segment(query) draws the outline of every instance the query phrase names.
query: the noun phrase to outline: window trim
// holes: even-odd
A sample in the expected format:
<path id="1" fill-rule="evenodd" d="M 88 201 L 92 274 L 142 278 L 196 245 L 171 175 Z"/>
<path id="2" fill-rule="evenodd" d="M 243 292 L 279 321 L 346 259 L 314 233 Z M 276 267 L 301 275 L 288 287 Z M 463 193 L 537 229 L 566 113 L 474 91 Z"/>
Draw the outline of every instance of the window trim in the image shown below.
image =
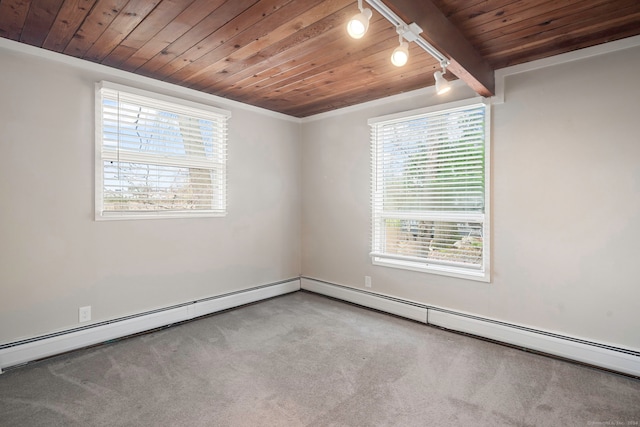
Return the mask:
<path id="1" fill-rule="evenodd" d="M 103 156 L 103 131 L 102 122 L 103 102 L 102 89 L 113 90 L 152 99 L 161 104 L 167 104 L 201 110 L 221 116 L 228 120 L 231 116 L 230 111 L 204 104 L 158 93 L 106 81 L 100 81 L 95 84 L 95 110 L 94 114 L 95 122 L 95 134 L 94 138 L 95 144 L 94 158 L 95 186 L 95 221 L 114 220 L 186 218 L 219 217 L 226 216 L 227 212 L 226 198 L 227 184 L 226 159 L 221 168 L 224 175 L 224 195 L 225 200 L 223 212 L 171 211 L 121 211 L 113 212 L 104 210 L 104 170 L 103 161 L 107 158 Z M 159 160 L 159 155 L 151 153 L 128 153 L 128 157 L 145 161 Z M 179 161 L 173 162 L 158 162 L 168 166 L 182 166 Z M 211 168 L 210 164 L 202 165 L 207 169 Z M 197 166 L 195 162 L 191 161 L 191 166 Z M 224 145 L 226 150 L 227 141 L 225 137 Z"/>
<path id="2" fill-rule="evenodd" d="M 483 233 L 483 261 L 481 266 L 478 270 L 468 267 L 458 268 L 442 264 L 425 262 L 424 260 L 407 260 L 408 257 L 385 255 L 384 258 L 376 255 L 383 255 L 373 251 L 375 240 L 376 217 L 374 212 L 375 206 L 375 192 L 374 185 L 376 178 L 376 166 L 373 147 L 374 140 L 370 140 L 371 156 L 371 174 L 370 199 L 371 203 L 370 222 L 371 249 L 370 256 L 373 265 L 447 276 L 485 282 L 491 281 L 491 186 L 491 103 L 489 98 L 476 97 L 459 101 L 443 104 L 372 118 L 368 120 L 369 127 L 383 123 L 388 123 L 408 121 L 427 114 L 442 112 L 449 110 L 463 109 L 482 104 L 485 108 L 484 163 L 484 196 Z"/>

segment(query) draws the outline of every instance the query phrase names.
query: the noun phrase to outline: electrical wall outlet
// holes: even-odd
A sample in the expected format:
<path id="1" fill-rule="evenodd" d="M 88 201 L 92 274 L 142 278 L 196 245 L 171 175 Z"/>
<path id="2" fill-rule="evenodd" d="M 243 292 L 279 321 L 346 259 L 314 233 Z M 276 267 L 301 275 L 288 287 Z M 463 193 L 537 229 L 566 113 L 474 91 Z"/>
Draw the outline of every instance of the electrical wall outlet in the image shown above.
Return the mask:
<path id="1" fill-rule="evenodd" d="M 365 276 L 365 286 L 366 288 L 370 288 L 372 287 L 372 283 L 371 278 L 370 276 Z"/>
<path id="2" fill-rule="evenodd" d="M 91 306 L 85 306 L 79 308 L 79 321 L 80 323 L 90 321 L 91 319 Z"/>

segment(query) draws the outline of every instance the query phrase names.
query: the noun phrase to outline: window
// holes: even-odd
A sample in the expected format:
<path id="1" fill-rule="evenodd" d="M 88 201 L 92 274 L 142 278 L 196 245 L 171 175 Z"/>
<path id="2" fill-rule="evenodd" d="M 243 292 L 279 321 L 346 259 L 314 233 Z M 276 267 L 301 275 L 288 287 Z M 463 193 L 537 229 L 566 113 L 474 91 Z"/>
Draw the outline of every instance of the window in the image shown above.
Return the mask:
<path id="1" fill-rule="evenodd" d="M 230 116 L 229 112 L 212 107 L 109 83 L 101 82 L 96 87 L 96 219 L 116 219 L 205 216 L 220 216 L 226 214 L 226 156 L 227 120 Z"/>
<path id="2" fill-rule="evenodd" d="M 488 185 L 488 124 L 489 107 L 483 103 L 467 101 L 444 106 L 370 120 L 372 156 L 372 259 L 374 264 L 480 280 L 489 281 Z"/>

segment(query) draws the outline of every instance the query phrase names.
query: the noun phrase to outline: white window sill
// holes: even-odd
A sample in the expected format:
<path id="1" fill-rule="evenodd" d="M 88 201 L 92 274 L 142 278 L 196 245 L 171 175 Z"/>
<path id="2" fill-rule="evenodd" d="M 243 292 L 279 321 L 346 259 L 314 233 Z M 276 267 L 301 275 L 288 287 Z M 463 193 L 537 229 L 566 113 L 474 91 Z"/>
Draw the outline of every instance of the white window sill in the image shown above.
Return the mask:
<path id="1" fill-rule="evenodd" d="M 483 269 L 477 270 L 466 269 L 434 264 L 430 264 L 426 262 L 414 262 L 386 259 L 378 257 L 372 257 L 372 264 L 375 265 L 400 269 L 441 275 L 465 279 L 483 282 L 490 282 L 490 274 Z"/>

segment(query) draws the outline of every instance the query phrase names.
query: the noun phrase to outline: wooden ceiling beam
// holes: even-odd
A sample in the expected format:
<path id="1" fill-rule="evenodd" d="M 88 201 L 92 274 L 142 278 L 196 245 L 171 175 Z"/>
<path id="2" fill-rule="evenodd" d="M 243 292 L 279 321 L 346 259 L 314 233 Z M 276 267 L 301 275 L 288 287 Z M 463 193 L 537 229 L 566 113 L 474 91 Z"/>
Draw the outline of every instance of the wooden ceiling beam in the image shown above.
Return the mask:
<path id="1" fill-rule="evenodd" d="M 457 76 L 478 93 L 483 96 L 492 96 L 495 92 L 495 85 L 494 70 L 475 49 L 456 27 L 446 17 L 431 0 L 416 1 L 412 0 L 385 0 L 385 4 L 407 23 L 416 22 L 423 30 L 421 36 L 443 54 L 450 59 L 450 64 L 447 69 Z"/>

